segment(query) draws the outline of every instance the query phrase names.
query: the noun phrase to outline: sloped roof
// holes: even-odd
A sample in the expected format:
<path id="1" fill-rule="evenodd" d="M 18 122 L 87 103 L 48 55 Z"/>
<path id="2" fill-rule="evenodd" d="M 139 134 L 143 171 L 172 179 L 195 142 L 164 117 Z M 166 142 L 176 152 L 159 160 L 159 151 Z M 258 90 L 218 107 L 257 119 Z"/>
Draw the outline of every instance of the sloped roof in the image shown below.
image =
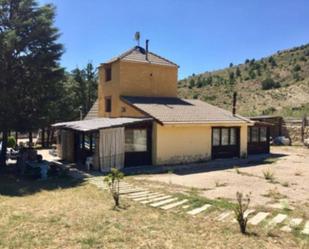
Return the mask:
<path id="1" fill-rule="evenodd" d="M 135 47 L 106 62 L 103 64 L 108 64 L 119 60 L 124 61 L 142 62 L 147 63 L 152 63 L 154 64 L 178 67 L 178 65 L 169 60 L 154 53 L 149 51 L 148 54 L 148 61 L 146 58 L 146 50 L 143 48 L 139 46 L 135 46 Z"/>
<path id="2" fill-rule="evenodd" d="M 173 123 L 217 123 L 227 122 L 240 123 L 253 123 L 248 119 L 238 115 L 234 115 L 230 112 L 220 108 L 199 100 L 186 99 L 182 99 L 174 97 L 142 97 L 122 96 L 122 100 L 127 103 L 146 114 L 160 122 L 164 124 Z"/>
<path id="3" fill-rule="evenodd" d="M 98 118 L 98 106 L 99 108 L 98 98 L 94 103 L 93 105 L 87 114 L 84 119 L 85 120 L 95 119 Z"/>
<path id="4" fill-rule="evenodd" d="M 98 119 L 84 120 L 67 122 L 57 123 L 52 125 L 52 127 L 59 128 L 65 128 L 84 132 L 97 130 L 107 128 L 111 128 L 116 127 L 123 126 L 127 124 L 130 124 L 142 122 L 149 120 L 151 120 L 151 118 L 96 118 Z"/>

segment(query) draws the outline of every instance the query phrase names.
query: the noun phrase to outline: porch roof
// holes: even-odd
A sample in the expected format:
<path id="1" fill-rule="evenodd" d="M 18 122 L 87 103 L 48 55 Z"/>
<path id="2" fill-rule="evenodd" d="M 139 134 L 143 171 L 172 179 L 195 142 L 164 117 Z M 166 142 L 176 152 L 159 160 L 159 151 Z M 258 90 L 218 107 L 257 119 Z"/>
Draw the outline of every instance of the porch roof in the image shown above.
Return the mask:
<path id="1" fill-rule="evenodd" d="M 65 128 L 83 132 L 93 131 L 101 129 L 117 127 L 123 126 L 129 124 L 138 123 L 148 121 L 153 119 L 151 118 L 128 118 L 122 117 L 120 118 L 98 118 L 89 120 L 85 120 L 66 122 L 57 123 L 52 125 L 52 127 L 59 128 Z"/>

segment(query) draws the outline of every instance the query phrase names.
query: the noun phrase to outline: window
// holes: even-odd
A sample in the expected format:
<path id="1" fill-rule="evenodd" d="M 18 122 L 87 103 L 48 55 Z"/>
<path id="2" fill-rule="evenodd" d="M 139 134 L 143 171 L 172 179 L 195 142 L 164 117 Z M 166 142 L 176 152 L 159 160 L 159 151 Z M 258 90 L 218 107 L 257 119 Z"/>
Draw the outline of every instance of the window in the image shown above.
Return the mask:
<path id="1" fill-rule="evenodd" d="M 266 142 L 267 140 L 267 131 L 266 127 L 260 127 L 260 142 Z"/>
<path id="2" fill-rule="evenodd" d="M 227 128 L 222 128 L 221 133 L 221 145 L 229 145 L 229 129 Z"/>
<path id="3" fill-rule="evenodd" d="M 236 145 L 237 144 L 236 129 L 237 128 L 230 128 L 230 145 Z"/>
<path id="4" fill-rule="evenodd" d="M 229 128 L 213 128 L 212 131 L 212 140 L 213 146 L 222 146 L 237 145 L 237 128 L 231 128 L 227 127 Z"/>
<path id="5" fill-rule="evenodd" d="M 125 132 L 125 152 L 146 152 L 147 150 L 147 130 L 145 129 L 126 129 Z"/>
<path id="6" fill-rule="evenodd" d="M 218 128 L 214 128 L 213 131 L 213 145 L 216 146 L 220 145 L 220 129 Z"/>
<path id="7" fill-rule="evenodd" d="M 251 130 L 251 142 L 259 142 L 259 128 L 257 127 L 252 127 Z"/>
<path id="8" fill-rule="evenodd" d="M 112 106 L 112 102 L 111 97 L 105 97 L 105 112 L 111 112 Z"/>
<path id="9" fill-rule="evenodd" d="M 107 66 L 105 69 L 105 81 L 107 82 L 111 80 L 112 78 L 112 70 L 111 66 Z"/>

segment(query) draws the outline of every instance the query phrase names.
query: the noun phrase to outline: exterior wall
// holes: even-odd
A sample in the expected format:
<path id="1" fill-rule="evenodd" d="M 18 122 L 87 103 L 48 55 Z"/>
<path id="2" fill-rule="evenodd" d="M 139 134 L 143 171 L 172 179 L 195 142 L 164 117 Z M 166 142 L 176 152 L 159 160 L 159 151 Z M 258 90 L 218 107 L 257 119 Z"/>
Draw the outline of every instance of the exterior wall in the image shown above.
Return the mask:
<path id="1" fill-rule="evenodd" d="M 177 79 L 178 67 L 157 65 L 148 63 L 141 63 L 133 62 L 119 61 L 111 64 L 112 70 L 112 77 L 111 81 L 105 82 L 105 69 L 103 65 L 99 68 L 99 86 L 98 90 L 99 100 L 99 116 L 104 117 L 119 117 L 124 116 L 129 117 L 140 117 L 145 116 L 120 100 L 120 96 L 132 96 L 161 97 L 177 97 Z M 105 97 L 112 97 L 112 113 L 106 113 L 105 111 Z"/>
<path id="2" fill-rule="evenodd" d="M 211 160 L 212 140 L 212 127 L 218 127 L 219 124 L 209 125 L 168 125 L 162 126 L 156 123 L 153 130 L 153 146 L 152 150 L 153 154 L 153 164 L 155 165 L 176 164 Z M 240 153 L 241 157 L 247 157 L 247 125 L 238 125 L 240 128 Z M 235 124 L 221 124 L 219 125 L 229 127 L 236 126 Z"/>
<path id="3" fill-rule="evenodd" d="M 61 130 L 61 150 L 60 148 L 61 154 L 58 156 L 63 160 L 67 160 L 65 161 L 73 162 L 74 160 L 74 132 L 66 130 Z"/>

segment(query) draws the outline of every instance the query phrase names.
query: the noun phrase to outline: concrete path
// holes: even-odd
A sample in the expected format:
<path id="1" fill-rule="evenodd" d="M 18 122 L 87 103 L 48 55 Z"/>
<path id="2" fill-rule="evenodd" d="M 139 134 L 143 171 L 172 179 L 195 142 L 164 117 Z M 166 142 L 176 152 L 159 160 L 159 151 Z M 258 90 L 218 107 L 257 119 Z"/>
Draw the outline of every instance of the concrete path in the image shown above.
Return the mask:
<path id="1" fill-rule="evenodd" d="M 307 235 L 309 235 L 309 222 L 308 220 L 305 224 L 304 228 L 301 233 Z"/>
<path id="2" fill-rule="evenodd" d="M 290 232 L 293 230 L 291 229 L 298 226 L 302 223 L 303 219 L 301 218 L 293 218 L 295 219 L 291 219 L 288 225 L 283 226 L 280 230 L 286 232 Z"/>
<path id="3" fill-rule="evenodd" d="M 185 200 L 182 200 L 178 202 L 173 203 L 163 206 L 160 207 L 161 209 L 166 210 L 173 208 L 174 208 L 183 204 L 189 201 L 187 199 L 183 199 Z"/>
<path id="4" fill-rule="evenodd" d="M 206 204 L 200 207 L 187 212 L 188 214 L 193 215 L 199 214 L 201 212 L 206 210 L 210 207 L 212 206 L 210 204 Z"/>
<path id="5" fill-rule="evenodd" d="M 176 201 L 179 199 L 177 198 L 172 198 L 168 199 L 157 202 L 150 204 L 150 206 L 154 207 L 158 207 L 163 205 L 166 204 L 170 203 L 174 201 Z"/>
<path id="6" fill-rule="evenodd" d="M 163 200 L 168 199 L 172 197 L 171 195 L 167 195 L 165 196 L 164 196 L 148 200 L 142 201 L 139 203 L 146 204 L 151 203 Z"/>
<path id="7" fill-rule="evenodd" d="M 163 194 L 156 193 L 154 194 L 148 195 L 144 197 L 135 198 L 132 200 L 137 201 L 151 200 L 151 199 L 163 196 Z"/>
<path id="8" fill-rule="evenodd" d="M 222 213 L 215 219 L 219 221 L 224 221 L 225 219 L 233 214 L 233 212 L 229 211 L 227 211 Z"/>
<path id="9" fill-rule="evenodd" d="M 132 193 L 127 195 L 128 198 L 136 198 L 149 195 L 151 193 L 148 191 L 139 191 L 141 192 Z"/>
<path id="10" fill-rule="evenodd" d="M 269 213 L 264 212 L 260 212 L 257 214 L 248 221 L 249 224 L 253 225 L 257 225 L 266 218 L 269 214 Z"/>
<path id="11" fill-rule="evenodd" d="M 268 226 L 276 226 L 278 224 L 282 223 L 287 217 L 287 215 L 283 214 L 278 214 L 269 222 Z"/>

